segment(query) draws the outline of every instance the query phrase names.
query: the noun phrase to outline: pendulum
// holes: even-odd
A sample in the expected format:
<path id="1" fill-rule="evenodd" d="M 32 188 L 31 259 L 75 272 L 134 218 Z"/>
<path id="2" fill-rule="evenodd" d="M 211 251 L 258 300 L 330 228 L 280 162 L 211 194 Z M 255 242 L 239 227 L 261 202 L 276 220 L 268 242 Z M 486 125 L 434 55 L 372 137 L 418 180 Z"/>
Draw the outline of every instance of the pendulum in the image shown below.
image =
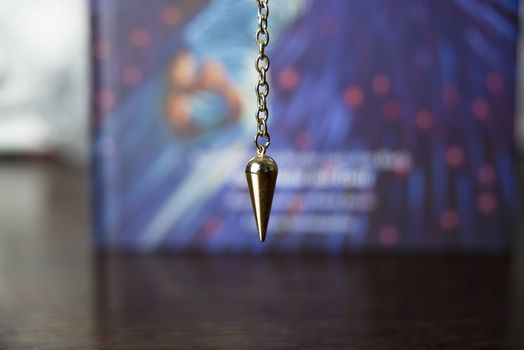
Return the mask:
<path id="1" fill-rule="evenodd" d="M 267 97 L 269 93 L 269 86 L 266 76 L 269 66 L 269 57 L 265 54 L 265 49 L 269 41 L 268 24 L 269 9 L 268 6 L 268 0 L 257 0 L 258 8 L 258 28 L 256 32 L 256 42 L 259 48 L 259 52 L 255 62 L 255 68 L 258 73 L 258 81 L 255 88 L 257 101 L 257 108 L 256 115 L 257 129 L 254 142 L 257 151 L 257 155 L 248 161 L 245 171 L 256 222 L 259 238 L 262 243 L 265 239 L 278 172 L 278 167 L 273 159 L 265 154 L 270 144 L 270 136 L 267 129 L 268 110 L 267 107 Z"/>
<path id="2" fill-rule="evenodd" d="M 269 41 L 268 25 L 268 19 L 269 11 L 268 4 L 269 0 L 257 0 L 258 8 L 258 28 L 256 34 L 256 42 L 260 51 L 255 62 L 255 68 L 258 73 L 258 81 L 255 88 L 257 100 L 257 110 L 256 115 L 257 129 L 254 142 L 257 151 L 257 155 L 248 161 L 245 171 L 256 222 L 259 238 L 262 243 L 265 239 L 277 177 L 278 171 L 277 165 L 273 159 L 265 154 L 270 144 L 270 136 L 267 129 L 268 110 L 267 107 L 267 97 L 269 93 L 269 85 L 266 77 L 269 67 L 269 57 L 265 54 L 265 49 Z"/>

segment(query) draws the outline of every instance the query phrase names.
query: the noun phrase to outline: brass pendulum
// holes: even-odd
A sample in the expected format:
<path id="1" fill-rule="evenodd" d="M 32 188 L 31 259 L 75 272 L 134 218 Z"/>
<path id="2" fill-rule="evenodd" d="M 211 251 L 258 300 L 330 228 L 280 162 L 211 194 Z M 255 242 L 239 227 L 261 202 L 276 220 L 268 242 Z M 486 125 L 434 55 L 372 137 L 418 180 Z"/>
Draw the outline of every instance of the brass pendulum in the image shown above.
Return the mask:
<path id="1" fill-rule="evenodd" d="M 254 212 L 260 242 L 264 241 L 266 236 L 274 192 L 278 173 L 278 169 L 277 165 L 273 159 L 264 155 L 257 155 L 248 162 L 245 170 L 252 204 Z"/>
<path id="2" fill-rule="evenodd" d="M 259 74 L 258 81 L 255 88 L 256 92 L 258 106 L 256 114 L 257 127 L 257 131 L 254 139 L 254 143 L 258 154 L 248 161 L 245 171 L 256 222 L 259 238 L 261 242 L 265 241 L 272 203 L 278 172 L 278 168 L 276 163 L 272 158 L 265 155 L 266 151 L 270 143 L 270 137 L 267 128 L 268 111 L 267 106 L 267 97 L 269 93 L 269 85 L 266 79 L 266 74 L 269 69 L 269 58 L 265 53 L 265 49 L 269 41 L 269 35 L 267 27 L 267 23 L 269 12 L 268 4 L 269 0 L 257 0 L 258 6 L 258 28 L 256 34 L 256 42 L 259 48 L 259 53 L 255 62 L 255 68 Z M 266 141 L 261 143 L 262 139 Z"/>

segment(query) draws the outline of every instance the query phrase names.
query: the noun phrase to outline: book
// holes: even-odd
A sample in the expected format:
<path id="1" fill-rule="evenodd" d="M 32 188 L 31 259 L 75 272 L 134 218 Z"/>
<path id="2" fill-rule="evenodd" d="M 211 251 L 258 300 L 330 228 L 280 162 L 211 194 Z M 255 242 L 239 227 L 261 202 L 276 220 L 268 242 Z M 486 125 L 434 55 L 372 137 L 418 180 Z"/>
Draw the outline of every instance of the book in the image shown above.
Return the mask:
<path id="1" fill-rule="evenodd" d="M 272 139 L 268 153 L 280 166 L 266 243 L 259 244 L 244 172 L 245 162 L 255 154 L 255 72 L 257 13 L 256 2 L 247 0 L 137 0 L 132 2 L 101 0 L 92 2 L 93 103 L 92 118 L 94 241 L 101 250 L 216 254 L 313 253 L 333 255 L 356 251 L 507 253 L 518 209 L 518 192 L 514 148 L 516 52 L 518 29 L 518 0 L 481 2 L 398 0 L 379 1 L 325 0 L 275 1 L 270 3 L 269 29 L 271 38 L 268 48 L 270 59 L 269 130 Z"/>

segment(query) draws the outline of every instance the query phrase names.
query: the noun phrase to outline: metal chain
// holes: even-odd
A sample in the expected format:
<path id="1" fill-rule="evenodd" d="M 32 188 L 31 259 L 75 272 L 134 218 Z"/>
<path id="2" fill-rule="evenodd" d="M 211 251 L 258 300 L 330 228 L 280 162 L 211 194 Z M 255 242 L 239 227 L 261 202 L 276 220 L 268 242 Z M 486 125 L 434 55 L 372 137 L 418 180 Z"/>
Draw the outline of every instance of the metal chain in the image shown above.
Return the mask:
<path id="1" fill-rule="evenodd" d="M 258 5 L 258 28 L 256 32 L 256 44 L 258 45 L 259 51 L 255 61 L 255 68 L 259 75 L 255 89 L 257 100 L 257 111 L 255 116 L 257 123 L 257 131 L 254 139 L 254 143 L 257 149 L 258 155 L 264 155 L 270 144 L 270 136 L 267 127 L 268 112 L 267 105 L 267 99 L 269 92 L 269 85 L 266 79 L 266 75 L 269 69 L 270 62 L 268 57 L 265 53 L 265 49 L 269 42 L 268 22 L 269 10 L 268 4 L 269 0 L 256 0 Z"/>

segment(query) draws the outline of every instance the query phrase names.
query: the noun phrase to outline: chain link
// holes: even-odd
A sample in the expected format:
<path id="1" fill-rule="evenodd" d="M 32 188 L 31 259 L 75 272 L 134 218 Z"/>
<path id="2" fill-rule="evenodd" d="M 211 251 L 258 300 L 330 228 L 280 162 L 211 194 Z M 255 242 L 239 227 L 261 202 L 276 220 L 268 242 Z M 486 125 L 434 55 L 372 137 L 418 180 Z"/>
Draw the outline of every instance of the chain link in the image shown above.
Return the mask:
<path id="1" fill-rule="evenodd" d="M 257 100 L 257 111 L 255 116 L 257 123 L 257 131 L 254 140 L 255 146 L 259 155 L 264 155 L 270 144 L 270 136 L 267 127 L 268 112 L 267 105 L 267 99 L 269 92 L 269 85 L 266 79 L 266 74 L 269 69 L 270 62 L 268 57 L 265 53 L 265 49 L 269 42 L 268 22 L 269 10 L 268 4 L 269 0 L 256 0 L 258 5 L 258 27 L 255 36 L 259 51 L 255 61 L 255 68 L 258 73 L 258 80 L 255 89 Z"/>

